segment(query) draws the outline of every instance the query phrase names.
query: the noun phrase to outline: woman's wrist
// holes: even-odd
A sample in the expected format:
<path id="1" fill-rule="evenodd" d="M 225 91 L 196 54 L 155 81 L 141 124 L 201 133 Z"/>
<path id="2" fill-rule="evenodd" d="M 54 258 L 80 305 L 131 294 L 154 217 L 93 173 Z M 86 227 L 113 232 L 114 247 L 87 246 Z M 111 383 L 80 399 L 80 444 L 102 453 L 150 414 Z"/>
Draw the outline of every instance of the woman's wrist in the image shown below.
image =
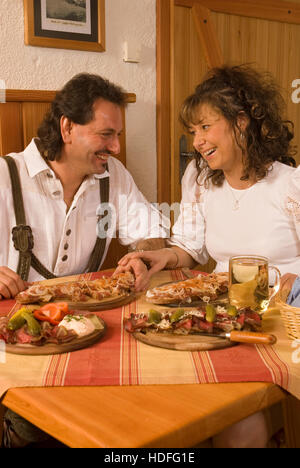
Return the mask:
<path id="1" fill-rule="evenodd" d="M 172 258 L 168 261 L 166 265 L 166 269 L 174 269 L 178 267 L 179 263 L 179 257 L 175 249 L 174 249 L 170 247 L 164 249 L 172 253 Z"/>

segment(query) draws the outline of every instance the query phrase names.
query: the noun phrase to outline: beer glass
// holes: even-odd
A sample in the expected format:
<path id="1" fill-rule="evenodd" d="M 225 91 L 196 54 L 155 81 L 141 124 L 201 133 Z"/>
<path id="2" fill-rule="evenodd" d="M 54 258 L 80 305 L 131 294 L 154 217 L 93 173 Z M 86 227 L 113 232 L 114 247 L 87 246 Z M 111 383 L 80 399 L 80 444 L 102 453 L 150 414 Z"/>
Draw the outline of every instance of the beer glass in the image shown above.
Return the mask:
<path id="1" fill-rule="evenodd" d="M 267 257 L 248 255 L 231 257 L 229 261 L 229 300 L 230 304 L 239 308 L 249 307 L 259 313 L 265 312 L 268 307 L 271 300 L 279 290 L 281 274 L 277 267 L 269 265 Z M 275 282 L 273 286 L 273 290 L 270 294 L 269 283 L 269 271 L 275 272 Z"/>

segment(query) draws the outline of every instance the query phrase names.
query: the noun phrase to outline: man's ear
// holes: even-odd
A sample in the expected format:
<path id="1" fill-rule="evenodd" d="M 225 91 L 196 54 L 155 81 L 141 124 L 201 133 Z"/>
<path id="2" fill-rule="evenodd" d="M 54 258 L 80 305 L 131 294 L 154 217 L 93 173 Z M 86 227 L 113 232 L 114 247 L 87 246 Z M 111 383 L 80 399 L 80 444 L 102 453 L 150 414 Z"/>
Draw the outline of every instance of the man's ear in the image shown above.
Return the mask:
<path id="1" fill-rule="evenodd" d="M 67 117 L 63 115 L 60 120 L 60 126 L 62 138 L 64 143 L 71 143 L 72 139 L 71 131 L 73 126 L 72 121 L 70 121 Z"/>

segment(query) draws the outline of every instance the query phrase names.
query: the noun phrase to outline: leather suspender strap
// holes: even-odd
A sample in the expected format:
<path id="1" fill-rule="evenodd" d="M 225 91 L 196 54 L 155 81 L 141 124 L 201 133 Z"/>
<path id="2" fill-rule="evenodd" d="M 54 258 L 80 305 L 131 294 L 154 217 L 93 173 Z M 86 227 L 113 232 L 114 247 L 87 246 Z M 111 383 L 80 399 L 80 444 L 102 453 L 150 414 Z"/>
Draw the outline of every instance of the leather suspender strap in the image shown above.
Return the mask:
<path id="1" fill-rule="evenodd" d="M 33 245 L 33 238 L 30 226 L 26 226 L 26 221 L 23 200 L 18 170 L 15 162 L 13 158 L 9 156 L 5 156 L 4 158 L 8 165 L 11 180 L 13 200 L 16 220 L 16 225 L 12 230 L 12 238 L 15 249 L 19 251 L 19 260 L 17 269 L 17 273 L 25 282 L 28 278 L 31 262 L 31 256 Z"/>
<path id="2" fill-rule="evenodd" d="M 26 225 L 26 220 L 23 200 L 19 175 L 17 167 L 13 158 L 9 156 L 2 157 L 7 162 L 11 180 L 13 200 L 16 220 L 16 225 L 12 230 L 12 238 L 15 249 L 19 251 L 19 259 L 17 272 L 24 281 L 28 280 L 30 265 L 42 276 L 47 279 L 56 278 L 54 274 L 47 270 L 32 252 L 34 244 L 32 232 L 30 226 Z M 88 272 L 98 271 L 104 252 L 107 238 L 101 239 L 97 237 L 97 239 L 88 264 Z M 100 195 L 100 199 L 102 203 L 108 203 L 109 199 L 109 178 L 99 179 Z"/>
<path id="3" fill-rule="evenodd" d="M 106 243 L 106 237 L 104 238 L 97 237 L 97 239 L 92 253 L 88 264 L 87 269 L 89 272 L 98 271 L 104 254 Z M 105 177 L 107 178 L 99 179 L 100 187 L 100 197 L 101 203 L 109 203 L 109 177 Z"/>

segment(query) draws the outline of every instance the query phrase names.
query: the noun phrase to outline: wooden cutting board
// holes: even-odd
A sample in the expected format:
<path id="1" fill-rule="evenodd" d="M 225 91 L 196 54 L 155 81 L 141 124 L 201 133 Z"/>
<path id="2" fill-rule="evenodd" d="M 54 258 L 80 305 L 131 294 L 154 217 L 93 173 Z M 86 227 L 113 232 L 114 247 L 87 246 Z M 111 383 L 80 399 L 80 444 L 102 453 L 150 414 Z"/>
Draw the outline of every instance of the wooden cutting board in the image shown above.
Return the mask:
<path id="1" fill-rule="evenodd" d="M 133 293 L 129 295 L 118 296 L 114 298 L 105 298 L 100 301 L 95 300 L 91 299 L 85 302 L 72 302 L 63 300 L 63 302 L 68 303 L 69 309 L 72 310 L 79 310 L 98 311 L 112 309 L 120 307 L 125 305 L 131 302 L 135 299 L 135 294 Z M 54 302 L 62 302 L 62 300 L 53 301 Z"/>
<path id="2" fill-rule="evenodd" d="M 160 333 L 147 333 L 145 334 L 138 332 L 132 334 L 137 340 L 152 346 L 165 348 L 174 350 L 191 351 L 202 351 L 218 349 L 222 349 L 234 346 L 239 344 L 223 338 L 205 336 L 204 334 L 195 335 L 176 335 Z"/>
<path id="3" fill-rule="evenodd" d="M 69 304 L 69 309 L 94 311 L 98 311 L 111 309 L 123 306 L 131 302 L 136 298 L 135 293 L 132 293 L 128 295 L 117 296 L 113 298 L 105 298 L 99 301 L 100 300 L 91 299 L 85 302 L 73 302 L 62 299 L 55 301 L 49 301 L 52 302 L 65 302 Z M 77 274 L 73 276 L 70 276 L 55 278 L 38 282 L 43 285 L 54 285 L 60 283 L 66 283 L 74 281 L 80 281 Z M 44 305 L 44 304 L 41 303 L 39 304 Z"/>
<path id="4" fill-rule="evenodd" d="M 104 321 L 99 317 L 98 318 L 104 327 L 102 329 L 96 330 L 92 333 L 88 335 L 73 340 L 67 343 L 59 344 L 60 345 L 51 343 L 40 346 L 36 346 L 28 344 L 6 344 L 5 351 L 12 354 L 31 355 L 43 355 L 60 354 L 70 352 L 91 346 L 97 342 L 103 337 L 106 332 L 107 327 Z"/>

